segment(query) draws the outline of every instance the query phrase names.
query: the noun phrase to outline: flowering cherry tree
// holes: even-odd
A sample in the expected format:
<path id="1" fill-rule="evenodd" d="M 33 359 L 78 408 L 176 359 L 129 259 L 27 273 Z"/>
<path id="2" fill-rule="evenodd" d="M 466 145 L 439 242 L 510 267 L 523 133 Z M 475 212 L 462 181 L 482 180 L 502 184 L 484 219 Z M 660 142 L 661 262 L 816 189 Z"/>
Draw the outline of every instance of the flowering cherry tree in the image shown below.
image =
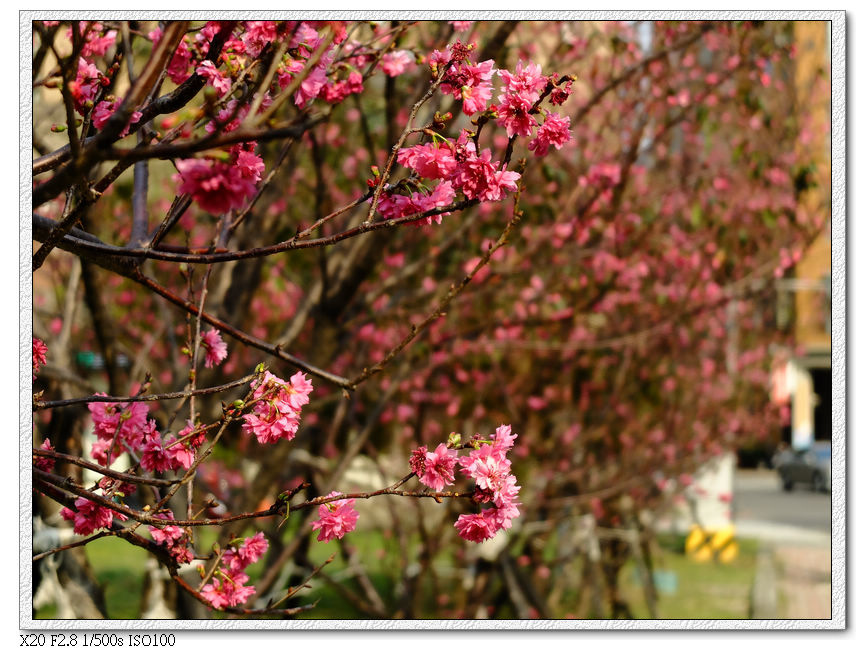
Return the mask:
<path id="1" fill-rule="evenodd" d="M 178 617 L 315 615 L 313 593 L 327 585 L 361 616 L 585 616 L 564 594 L 604 593 L 614 616 L 627 610 L 617 591 L 617 572 L 634 549 L 613 539 L 603 542 L 603 585 L 580 547 L 564 541 L 583 514 L 611 530 L 641 526 L 641 514 L 661 508 L 699 465 L 747 436 L 766 434 L 789 414 L 770 404 L 765 386 L 773 355 L 788 339 L 767 317 L 773 278 L 787 273 L 822 226 L 822 210 L 799 199 L 821 173 L 795 141 L 823 137 L 804 111 L 783 111 L 793 96 L 791 27 L 783 24 L 659 23 L 235 21 L 147 23 L 36 21 L 34 28 L 34 377 L 33 512 L 40 525 L 71 526 L 73 539 L 34 550 L 34 576 L 61 556 L 87 563 L 82 548 L 106 536 L 119 537 L 154 557 Z M 331 576 L 336 555 L 353 573 L 350 581 Z M 382 539 L 371 556 L 352 538 Z M 388 548 L 397 551 L 385 570 L 374 568 Z M 440 557 L 459 572 L 442 573 Z M 325 560 L 321 544 L 338 548 Z"/>

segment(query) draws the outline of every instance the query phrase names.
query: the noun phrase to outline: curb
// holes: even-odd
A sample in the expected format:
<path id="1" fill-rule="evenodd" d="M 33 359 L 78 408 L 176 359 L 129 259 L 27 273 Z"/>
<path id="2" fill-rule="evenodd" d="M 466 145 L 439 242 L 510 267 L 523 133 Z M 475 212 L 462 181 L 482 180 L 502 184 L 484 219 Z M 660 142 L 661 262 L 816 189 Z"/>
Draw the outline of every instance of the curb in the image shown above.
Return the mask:
<path id="1" fill-rule="evenodd" d="M 774 555 L 772 547 L 766 544 L 761 544 L 758 552 L 755 575 L 751 591 L 751 598 L 749 613 L 751 619 L 773 620 L 778 618 L 777 579 L 774 563 Z"/>

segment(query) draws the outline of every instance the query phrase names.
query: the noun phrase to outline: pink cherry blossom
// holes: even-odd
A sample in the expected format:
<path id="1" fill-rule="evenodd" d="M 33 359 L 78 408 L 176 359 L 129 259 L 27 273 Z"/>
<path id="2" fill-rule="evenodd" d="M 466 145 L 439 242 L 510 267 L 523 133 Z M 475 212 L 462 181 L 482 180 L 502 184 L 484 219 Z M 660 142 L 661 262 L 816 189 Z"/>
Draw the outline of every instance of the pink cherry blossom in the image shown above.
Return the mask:
<path id="1" fill-rule="evenodd" d="M 363 92 L 363 76 L 357 71 L 351 71 L 346 80 L 329 82 L 323 87 L 319 93 L 319 97 L 332 104 L 336 104 L 342 102 L 348 95 Z"/>
<path id="2" fill-rule="evenodd" d="M 415 58 L 412 53 L 406 50 L 390 51 L 381 58 L 380 67 L 385 74 L 391 77 L 398 76 L 414 65 Z"/>
<path id="3" fill-rule="evenodd" d="M 92 501 L 83 497 L 78 497 L 75 502 L 76 512 L 64 507 L 60 512 L 61 516 L 68 521 L 73 521 L 73 531 L 80 535 L 89 535 L 101 528 L 111 528 L 115 516 L 123 522 L 128 518 L 124 515 L 99 505 Z"/>
<path id="4" fill-rule="evenodd" d="M 437 179 L 443 179 L 449 177 L 456 169 L 457 163 L 451 148 L 445 144 L 427 143 L 407 148 L 403 148 L 398 151 L 397 160 L 400 164 L 416 171 L 422 178 Z"/>
<path id="5" fill-rule="evenodd" d="M 52 472 L 55 465 L 55 459 L 44 457 L 33 456 L 33 462 L 34 466 L 39 469 L 46 472 Z M 54 451 L 49 438 L 46 438 L 40 446 L 40 449 L 48 451 Z"/>
<path id="6" fill-rule="evenodd" d="M 190 64 L 192 63 L 193 55 L 185 39 L 181 39 L 166 70 L 168 76 L 172 82 L 179 85 L 188 79 L 190 75 Z M 160 30 L 154 30 L 150 35 L 152 39 L 155 32 Z M 154 46 L 158 41 L 158 39 L 154 39 Z"/>
<path id="7" fill-rule="evenodd" d="M 495 535 L 497 529 L 490 517 L 484 515 L 488 510 L 480 514 L 461 514 L 458 518 L 454 525 L 458 532 L 459 536 L 468 541 L 479 543 L 487 540 L 491 538 Z"/>
<path id="8" fill-rule="evenodd" d="M 94 402 L 87 405 L 94 425 L 94 433 L 98 439 L 93 449 L 100 448 L 103 459 L 116 435 L 118 443 L 114 453 L 123 453 L 123 447 L 124 443 L 135 449 L 139 449 L 144 442 L 145 434 L 148 428 L 147 416 L 149 411 L 148 405 L 143 402 L 134 402 L 126 404 L 105 402 Z M 96 395 L 104 395 L 103 392 Z"/>
<path id="9" fill-rule="evenodd" d="M 508 483 L 511 467 L 510 461 L 503 457 L 493 449 L 492 445 L 482 445 L 479 449 L 473 450 L 468 457 L 464 456 L 459 459 L 461 469 L 465 475 L 475 480 L 478 488 L 487 492 L 493 501 L 498 505 L 507 497 L 502 494 L 511 489 Z"/>
<path id="10" fill-rule="evenodd" d="M 543 76 L 540 65 L 535 63 L 524 64 L 523 60 L 519 61 L 513 73 L 505 69 L 499 70 L 498 74 L 505 81 L 505 95 L 516 95 L 523 94 L 526 101 L 533 103 L 537 100 L 541 91 L 547 86 L 547 78 Z"/>
<path id="11" fill-rule="evenodd" d="M 257 562 L 260 557 L 266 552 L 269 546 L 268 542 L 262 532 L 258 532 L 253 537 L 247 538 L 242 542 L 231 548 L 223 555 L 223 564 L 235 573 L 243 571 L 251 564 Z M 234 545 L 238 542 L 232 542 Z"/>
<path id="12" fill-rule="evenodd" d="M 180 564 L 185 564 L 192 561 L 193 555 L 188 546 L 189 540 L 188 530 L 172 525 L 167 525 L 162 527 L 154 526 L 149 526 L 148 528 L 152 538 L 159 545 L 165 546 L 171 556 Z M 167 520 L 173 520 L 173 513 L 163 513 L 155 515 L 156 518 Z"/>
<path id="13" fill-rule="evenodd" d="M 164 442 L 164 447 L 165 453 L 169 460 L 171 470 L 181 469 L 186 470 L 190 468 L 195 459 L 195 453 L 191 444 L 192 440 L 184 442 L 180 442 L 172 435 L 168 435 Z M 179 438 L 183 439 L 183 430 Z"/>
<path id="14" fill-rule="evenodd" d="M 83 115 L 86 113 L 85 104 L 94 100 L 101 85 L 101 82 L 104 76 L 95 65 L 89 62 L 82 57 L 79 60 L 76 79 L 69 84 L 69 89 L 75 104 L 76 110 Z"/>
<path id="15" fill-rule="evenodd" d="M 511 425 L 502 425 L 497 428 L 495 432 L 491 437 L 493 441 L 492 450 L 494 454 L 498 454 L 502 458 L 504 458 L 504 454 L 514 446 L 514 441 L 518 436 L 512 432 Z"/>
<path id="16" fill-rule="evenodd" d="M 251 151 L 244 149 L 237 149 L 235 157 L 235 164 L 239 171 L 242 178 L 256 183 L 260 182 L 265 168 L 264 162 L 261 157 Z"/>
<path id="17" fill-rule="evenodd" d="M 241 38 L 245 48 L 245 54 L 253 58 L 258 56 L 267 44 L 268 44 L 277 38 L 277 21 L 245 21 L 244 26 L 246 30 Z"/>
<path id="18" fill-rule="evenodd" d="M 340 539 L 347 533 L 355 529 L 359 515 L 354 508 L 355 499 L 343 499 L 326 503 L 319 506 L 319 520 L 312 523 L 312 528 L 319 531 L 317 540 L 327 542 L 333 539 Z M 331 492 L 328 497 L 339 496 L 340 492 Z"/>
<path id="19" fill-rule="evenodd" d="M 294 30 L 294 34 L 289 44 L 289 49 L 296 48 L 304 43 L 309 51 L 314 51 L 319 45 L 321 41 L 321 37 L 314 27 L 309 21 L 298 23 L 298 27 Z"/>
<path id="20" fill-rule="evenodd" d="M 231 79 L 223 76 L 212 61 L 204 60 L 196 67 L 196 73 L 206 79 L 207 83 L 217 91 L 218 96 L 222 97 L 230 91 L 231 87 Z"/>
<path id="21" fill-rule="evenodd" d="M 448 21 L 453 27 L 455 32 L 460 32 L 467 31 L 471 28 L 475 21 L 466 21 L 454 20 L 452 21 Z"/>
<path id="22" fill-rule="evenodd" d="M 492 77 L 494 73 L 494 61 L 491 59 L 478 64 L 473 64 L 466 62 L 460 62 L 451 67 L 446 74 L 440 87 L 443 93 L 452 94 L 454 98 L 463 100 L 463 112 L 468 115 L 485 110 L 488 102 L 492 96 Z"/>
<path id="23" fill-rule="evenodd" d="M 200 593 L 213 607 L 219 609 L 241 605 L 256 593 L 255 587 L 246 585 L 250 578 L 244 571 L 249 565 L 258 561 L 268 548 L 268 543 L 263 533 L 259 532 L 252 537 L 245 539 L 242 543 L 232 542 L 233 547 L 228 549 L 221 558 L 221 567 L 217 570 L 214 579 L 202 588 Z"/>
<path id="24" fill-rule="evenodd" d="M 161 436 L 156 427 L 155 421 L 149 420 L 145 432 L 144 442 L 140 449 L 141 455 L 140 462 L 141 466 L 145 471 L 161 473 L 172 469 L 173 464 L 172 457 L 168 454 L 163 446 Z"/>
<path id="25" fill-rule="evenodd" d="M 463 86 L 461 90 L 461 97 L 463 101 L 463 112 L 468 115 L 472 115 L 476 113 L 486 110 L 488 103 L 492 96 L 492 83 L 475 86 Z"/>
<path id="26" fill-rule="evenodd" d="M 426 452 L 425 457 L 424 468 L 422 473 L 418 475 L 420 482 L 429 487 L 435 491 L 440 491 L 447 485 L 452 485 L 454 481 L 454 476 L 453 472 L 457 459 L 457 454 L 455 450 L 450 449 L 444 444 L 439 444 L 434 452 Z"/>
<path id="27" fill-rule="evenodd" d="M 481 542 L 494 536 L 498 530 L 511 528 L 513 519 L 519 516 L 519 503 L 515 500 L 521 488 L 516 482 L 516 478 L 511 472 L 511 463 L 506 457 L 508 451 L 512 449 L 517 435 L 512 433 L 511 425 L 501 425 L 491 437 L 490 444 L 485 443 L 472 450 L 469 455 L 458 458 L 462 473 L 474 480 L 476 484 L 473 500 L 477 503 L 490 503 L 494 506 L 483 510 L 478 514 L 461 516 L 455 525 L 461 537 L 470 541 Z"/>
<path id="28" fill-rule="evenodd" d="M 231 209 L 238 209 L 244 206 L 246 200 L 256 193 L 256 181 L 246 177 L 240 167 L 215 160 L 186 159 L 175 161 L 179 173 L 173 178 L 179 183 L 178 192 L 191 194 L 196 203 L 203 209 L 215 215 L 221 215 Z"/>
<path id="29" fill-rule="evenodd" d="M 92 444 L 90 453 L 91 457 L 98 463 L 105 466 L 109 466 L 126 451 L 121 444 L 114 445 L 114 449 L 110 459 L 108 457 L 109 452 L 112 447 L 112 441 L 108 440 L 98 439 Z"/>
<path id="30" fill-rule="evenodd" d="M 447 207 L 451 204 L 456 194 L 451 181 L 442 181 L 428 194 L 421 192 L 413 193 L 409 196 L 388 192 L 383 193 L 378 204 L 378 211 L 387 219 L 392 219 L 422 214 L 431 210 Z M 443 212 L 410 222 L 416 226 L 429 225 L 434 222 L 440 225 L 442 216 L 446 216 L 450 212 Z"/>
<path id="31" fill-rule="evenodd" d="M 119 107 L 121 102 L 118 98 L 112 100 L 99 102 L 94 109 L 92 115 L 93 126 L 97 129 L 102 129 L 109 119 L 116 111 Z M 134 111 L 125 128 L 120 134 L 120 137 L 124 137 L 128 134 L 131 124 L 138 122 L 143 114 L 139 111 Z"/>
<path id="32" fill-rule="evenodd" d="M 462 191 L 467 199 L 480 198 L 495 181 L 496 168 L 491 161 L 491 153 L 490 149 L 484 149 L 479 156 L 474 153 L 474 144 L 470 143 L 465 149 L 464 157 L 452 178 L 454 187 Z"/>
<path id="33" fill-rule="evenodd" d="M 218 330 L 211 329 L 201 335 L 201 341 L 206 350 L 205 359 L 205 367 L 209 368 L 220 365 L 227 356 L 227 345 L 223 340 Z"/>
<path id="34" fill-rule="evenodd" d="M 260 557 L 267 551 L 269 544 L 265 537 L 263 532 L 258 532 L 252 537 L 246 539 L 244 543 L 237 551 L 239 558 L 247 565 L 257 562 Z"/>
<path id="35" fill-rule="evenodd" d="M 94 22 L 89 25 L 83 20 L 77 23 L 80 34 L 85 35 L 85 41 L 81 50 L 81 55 L 86 58 L 91 59 L 96 56 L 103 56 L 111 46 L 115 43 L 117 34 L 116 30 L 111 30 L 105 31 L 104 26 L 99 22 Z M 71 42 L 72 38 L 72 28 L 67 30 L 67 37 Z"/>
<path id="36" fill-rule="evenodd" d="M 432 210 L 446 207 L 451 205 L 455 196 L 455 192 L 450 181 L 441 181 L 430 194 L 416 193 L 412 195 L 413 212 L 422 213 Z M 429 225 L 435 222 L 440 225 L 442 217 L 450 214 L 450 212 L 443 212 L 438 214 L 429 216 L 424 219 L 413 222 L 414 226 Z"/>
<path id="37" fill-rule="evenodd" d="M 516 135 L 531 136 L 537 123 L 529 112 L 533 104 L 533 100 L 525 93 L 507 93 L 499 96 L 499 105 L 497 109 L 498 116 L 497 123 L 507 129 L 508 138 Z"/>
<path id="38" fill-rule="evenodd" d="M 209 134 L 213 134 L 219 131 L 226 133 L 236 130 L 248 114 L 250 106 L 245 104 L 238 107 L 238 100 L 232 99 L 226 103 L 224 108 L 218 111 L 216 115 L 216 119 L 208 121 L 205 125 L 205 131 Z M 244 150 L 241 143 L 231 150 Z M 264 107 L 266 102 L 262 102 L 262 107 Z"/>
<path id="39" fill-rule="evenodd" d="M 36 337 L 33 337 L 33 380 L 35 380 L 40 367 L 46 365 L 47 361 L 47 345 L 40 339 Z"/>
<path id="40" fill-rule="evenodd" d="M 243 431 L 248 434 L 254 434 L 260 443 L 274 443 L 281 439 L 293 440 L 299 426 L 301 408 L 309 402 L 309 395 L 313 389 L 312 382 L 301 372 L 296 372 L 287 383 L 266 370 L 264 377 L 256 386 L 253 392 L 253 399 L 260 400 L 253 405 L 252 412 L 244 415 Z"/>
<path id="41" fill-rule="evenodd" d="M 437 75 L 443 66 L 451 61 L 451 53 L 449 49 L 446 49 L 442 51 L 438 50 L 434 50 L 428 58 L 428 63 L 433 74 Z"/>
<path id="42" fill-rule="evenodd" d="M 382 216 L 386 219 L 395 219 L 412 214 L 415 212 L 411 197 L 394 192 L 382 192 L 377 205 L 377 209 Z"/>
<path id="43" fill-rule="evenodd" d="M 185 427 L 178 432 L 178 439 L 181 440 L 189 436 L 188 444 L 194 449 L 198 448 L 205 440 L 205 430 L 196 426 L 191 420 L 187 419 L 187 423 Z"/>
<path id="44" fill-rule="evenodd" d="M 409 465 L 413 473 L 419 476 L 423 475 L 425 472 L 427 450 L 427 446 L 423 445 L 413 450 L 409 460 Z"/>
<path id="45" fill-rule="evenodd" d="M 563 145 L 571 140 L 570 125 L 570 118 L 567 116 L 562 116 L 555 113 L 548 113 L 545 122 L 538 130 L 535 138 L 530 141 L 528 145 L 529 150 L 534 151 L 535 155 L 539 157 L 547 155 L 550 145 L 560 150 Z"/>
<path id="46" fill-rule="evenodd" d="M 295 93 L 294 98 L 295 104 L 299 107 L 303 107 L 318 96 L 328 83 L 326 69 L 332 59 L 332 55 L 324 55 L 321 60 L 306 76 Z M 289 61 L 278 70 L 277 79 L 279 85 L 282 90 L 289 85 L 297 74 L 305 68 L 305 61 L 299 59 Z"/>
<path id="47" fill-rule="evenodd" d="M 242 572 L 221 571 L 222 578 L 216 577 L 209 583 L 202 588 L 200 593 L 215 609 L 223 609 L 227 607 L 233 607 L 243 604 L 251 597 L 255 595 L 255 588 L 244 584 L 249 580 L 249 576 Z"/>

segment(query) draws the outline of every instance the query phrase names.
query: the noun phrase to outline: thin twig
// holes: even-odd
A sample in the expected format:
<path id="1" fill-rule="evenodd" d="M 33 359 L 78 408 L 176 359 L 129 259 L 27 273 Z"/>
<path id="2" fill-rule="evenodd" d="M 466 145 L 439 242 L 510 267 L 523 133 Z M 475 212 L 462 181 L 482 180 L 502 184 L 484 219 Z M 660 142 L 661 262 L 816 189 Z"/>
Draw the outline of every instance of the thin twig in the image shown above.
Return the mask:
<path id="1" fill-rule="evenodd" d="M 114 531 L 102 531 L 82 540 L 70 543 L 33 556 L 32 561 L 34 563 L 44 558 L 59 552 L 62 552 L 76 547 L 83 546 L 102 537 L 115 536 Z"/>
<path id="2" fill-rule="evenodd" d="M 241 378 L 221 385 L 197 389 L 190 391 L 181 391 L 149 395 L 141 395 L 122 397 L 102 395 L 97 395 L 52 401 L 35 401 L 33 407 L 34 411 L 68 406 L 87 403 L 102 402 L 120 403 L 170 400 L 219 393 L 247 383 L 256 377 L 257 373 L 252 373 Z"/>
<path id="3" fill-rule="evenodd" d="M 125 472 L 116 471 L 100 465 L 89 462 L 77 456 L 67 454 L 51 450 L 37 448 L 33 448 L 32 452 L 34 456 L 49 458 L 55 460 L 59 460 L 77 465 L 84 468 L 127 483 L 135 483 L 165 487 L 169 487 L 181 479 L 162 479 L 139 476 Z"/>
<path id="4" fill-rule="evenodd" d="M 507 243 L 510 234 L 514 227 L 519 223 L 522 213 L 519 209 L 520 189 L 515 193 L 513 215 L 498 239 L 484 254 L 478 261 L 473 268 L 462 280 L 458 285 L 451 285 L 449 290 L 439 302 L 435 309 L 418 325 L 412 325 L 409 331 L 401 341 L 388 352 L 382 360 L 369 368 L 365 368 L 360 374 L 350 381 L 349 387 L 353 388 L 375 374 L 382 371 L 386 365 L 435 320 L 444 315 L 446 309 L 456 296 L 460 294 L 475 276 L 480 269 L 487 265 L 496 251 Z"/>
<path id="5" fill-rule="evenodd" d="M 300 233 L 282 242 L 266 246 L 241 251 L 188 253 L 177 253 L 158 249 L 146 248 L 129 249 L 110 245 L 90 238 L 86 239 L 78 237 L 75 231 L 58 239 L 67 246 L 59 246 L 72 252 L 87 251 L 104 255 L 151 259 L 181 263 L 202 264 L 209 264 L 264 257 L 287 251 L 327 246 L 371 232 L 417 222 L 432 216 L 460 211 L 479 203 L 477 199 L 459 201 L 450 206 L 431 209 L 421 213 L 410 214 L 398 218 L 372 222 L 364 222 L 356 226 L 329 236 L 312 239 L 303 239 Z M 365 195 L 341 209 L 322 218 L 302 232 L 310 232 L 333 218 L 358 205 L 369 197 Z M 38 216 L 43 227 L 51 220 L 34 214 L 34 226 Z M 34 228 L 34 234 L 38 237 L 43 236 L 40 229 Z M 59 225 L 53 225 L 49 233 L 54 233 Z"/>

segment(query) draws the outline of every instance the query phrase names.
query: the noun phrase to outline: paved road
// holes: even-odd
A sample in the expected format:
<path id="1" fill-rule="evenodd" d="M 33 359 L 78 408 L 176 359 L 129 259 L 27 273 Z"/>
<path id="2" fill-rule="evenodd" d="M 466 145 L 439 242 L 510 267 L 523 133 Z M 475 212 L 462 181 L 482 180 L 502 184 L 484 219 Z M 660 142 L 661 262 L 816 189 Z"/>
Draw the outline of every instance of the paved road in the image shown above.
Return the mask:
<path id="1" fill-rule="evenodd" d="M 791 492 L 783 492 L 776 473 L 768 470 L 736 470 L 734 481 L 733 517 L 738 527 L 761 524 L 771 526 L 781 532 L 794 528 L 812 532 L 821 535 L 829 535 L 831 528 L 831 496 L 827 493 L 817 493 L 798 486 Z"/>
<path id="2" fill-rule="evenodd" d="M 742 537 L 755 537 L 767 543 L 773 558 L 769 572 L 760 577 L 776 595 L 780 595 L 769 618 L 804 620 L 827 619 L 832 617 L 831 588 L 831 496 L 827 493 L 817 493 L 797 487 L 791 492 L 783 492 L 776 472 L 764 470 L 737 470 L 734 475 L 733 515 L 738 535 Z"/>

